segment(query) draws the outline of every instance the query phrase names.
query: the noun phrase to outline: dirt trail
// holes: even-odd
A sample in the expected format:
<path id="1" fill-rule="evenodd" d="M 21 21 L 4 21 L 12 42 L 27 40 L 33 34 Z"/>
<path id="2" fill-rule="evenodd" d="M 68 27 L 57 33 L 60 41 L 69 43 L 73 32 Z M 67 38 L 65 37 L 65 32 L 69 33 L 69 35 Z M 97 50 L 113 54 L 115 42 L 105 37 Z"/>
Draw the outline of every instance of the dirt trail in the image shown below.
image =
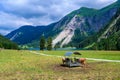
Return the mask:
<path id="1" fill-rule="evenodd" d="M 120 60 L 112 60 L 102 59 L 90 58 L 85 58 L 88 60 L 92 60 L 99 61 L 112 62 L 120 62 Z M 49 56 L 60 57 L 65 57 L 63 56 L 51 55 L 46 54 L 42 53 L 40 53 L 33 51 L 29 51 L 32 53 L 45 56 Z"/>

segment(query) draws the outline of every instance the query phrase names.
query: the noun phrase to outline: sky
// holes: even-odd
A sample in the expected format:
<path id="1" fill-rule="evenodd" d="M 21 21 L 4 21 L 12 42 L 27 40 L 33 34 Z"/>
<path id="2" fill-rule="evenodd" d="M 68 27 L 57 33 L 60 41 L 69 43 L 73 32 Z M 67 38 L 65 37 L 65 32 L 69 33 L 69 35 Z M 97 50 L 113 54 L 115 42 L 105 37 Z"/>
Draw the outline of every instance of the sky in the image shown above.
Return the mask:
<path id="1" fill-rule="evenodd" d="M 116 1 L 117 0 L 0 0 L 0 34 L 5 35 L 16 29 L 17 29 L 21 26 L 26 25 L 31 25 L 35 26 L 40 25 L 47 25 L 54 22 L 58 21 L 63 17 L 69 13 L 75 10 L 80 8 L 81 7 L 86 7 L 98 9 L 102 8 Z"/>

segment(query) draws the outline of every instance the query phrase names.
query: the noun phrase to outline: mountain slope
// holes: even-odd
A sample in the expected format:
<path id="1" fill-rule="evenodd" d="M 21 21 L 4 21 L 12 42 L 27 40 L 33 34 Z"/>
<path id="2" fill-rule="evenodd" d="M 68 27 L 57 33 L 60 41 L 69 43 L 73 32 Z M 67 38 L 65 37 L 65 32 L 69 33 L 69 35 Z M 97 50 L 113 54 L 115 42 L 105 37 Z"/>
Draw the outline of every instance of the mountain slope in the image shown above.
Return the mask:
<path id="1" fill-rule="evenodd" d="M 110 22 L 108 27 L 100 36 L 97 41 L 96 46 L 99 50 L 100 49 L 104 50 L 102 49 L 107 50 L 120 50 L 120 8 L 119 10 L 112 21 L 113 22 Z"/>
<path id="2" fill-rule="evenodd" d="M 118 2 L 116 2 L 112 4 L 111 5 L 99 10 L 93 10 L 92 8 L 91 12 L 88 10 L 91 10 L 86 8 L 83 8 L 73 12 L 74 14 L 75 12 L 78 14 L 75 14 L 76 18 L 76 21 L 74 21 L 78 23 L 73 25 L 75 25 L 74 27 L 75 29 L 79 29 L 79 33 L 78 34 L 77 32 L 78 36 L 75 35 L 73 36 L 71 41 L 69 45 L 70 45 L 74 46 L 79 47 L 75 45 L 78 44 L 78 43 L 83 41 L 83 40 L 89 36 L 90 36 L 96 33 L 97 32 L 107 24 L 112 17 L 113 17 L 117 10 L 118 7 L 119 9 L 120 5 L 119 7 L 120 3 Z M 88 14 L 84 14 L 80 12 L 83 11 L 84 11 L 84 13 L 86 13 L 88 13 Z M 82 22 L 82 24 L 78 24 L 81 22 Z M 85 12 L 85 10 L 86 9 L 86 12 Z M 89 15 L 89 13 L 89 11 L 90 13 Z M 74 22 L 73 20 L 72 22 Z M 84 15 L 81 15 L 82 14 Z"/>
<path id="3" fill-rule="evenodd" d="M 102 29 L 96 34 L 95 35 L 88 38 L 79 44 L 79 47 L 82 48 L 83 48 L 83 47 L 87 49 L 88 48 L 94 49 L 107 50 L 120 50 L 120 41 L 119 43 L 120 39 L 120 9 L 119 9 L 116 14 L 106 26 L 106 27 Z"/>
<path id="4" fill-rule="evenodd" d="M 31 26 L 30 29 L 28 27 L 24 26 L 12 32 L 5 37 L 7 37 L 12 40 L 20 44 L 26 44 L 31 43 L 35 41 L 37 41 L 38 42 L 41 35 L 44 34 L 47 39 L 48 36 L 52 36 L 54 40 L 53 41 L 53 46 L 58 45 L 56 44 L 60 43 L 60 46 L 63 47 L 65 45 L 71 44 L 72 46 L 76 46 L 77 48 L 77 44 L 83 41 L 90 36 L 94 35 L 95 34 L 106 25 L 115 14 L 117 10 L 120 6 L 120 2 L 118 1 L 106 7 L 99 10 L 94 9 L 90 8 L 87 8 L 83 7 L 79 9 L 72 12 L 64 17 L 59 21 L 55 23 L 51 24 L 47 26 L 39 26 L 35 27 Z M 80 31 L 79 32 L 79 33 L 76 32 Z M 27 29 L 24 29 L 25 28 Z"/>
<path id="5" fill-rule="evenodd" d="M 53 26 L 51 26 L 55 24 L 50 24 L 52 25 L 44 26 L 31 26 L 29 25 L 23 26 L 16 30 L 7 35 L 6 37 L 13 41 L 18 43 L 19 44 L 23 44 L 30 43 L 34 40 L 39 40 L 39 39 L 41 35 L 42 34 L 46 34 L 47 37 L 49 33 L 49 30 L 50 32 Z"/>

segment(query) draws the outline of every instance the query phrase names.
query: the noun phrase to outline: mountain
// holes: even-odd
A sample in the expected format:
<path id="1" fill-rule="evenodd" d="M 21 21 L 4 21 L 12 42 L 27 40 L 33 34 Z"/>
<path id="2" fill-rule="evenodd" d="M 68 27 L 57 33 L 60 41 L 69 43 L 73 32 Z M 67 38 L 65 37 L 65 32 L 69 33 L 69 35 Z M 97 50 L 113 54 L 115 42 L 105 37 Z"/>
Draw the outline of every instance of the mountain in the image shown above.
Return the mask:
<path id="1" fill-rule="evenodd" d="M 0 36 L 0 48 L 11 49 L 18 49 L 18 48 L 17 44 L 4 37 L 1 35 Z"/>
<path id="2" fill-rule="evenodd" d="M 100 37 L 99 37 L 95 46 L 99 49 L 102 50 L 120 50 L 120 9 L 119 9 L 115 16 L 113 18 L 108 25 L 107 27 L 106 25 L 106 27 L 103 31 L 101 35 L 100 33 Z"/>
<path id="3" fill-rule="evenodd" d="M 72 12 L 64 17 L 59 21 L 55 23 L 45 26 L 23 26 L 16 30 L 12 32 L 5 36 L 15 42 L 19 43 L 17 44 L 22 44 L 35 43 L 39 44 L 39 39 L 42 34 L 47 38 L 50 36 L 53 37 L 53 47 L 57 45 L 61 46 L 59 47 L 68 46 L 73 46 L 78 47 L 78 43 L 80 43 L 82 42 L 90 36 L 94 35 L 95 34 L 105 26 L 111 19 L 116 13 L 117 9 L 120 8 L 120 2 L 118 1 L 104 8 L 98 10 L 96 9 L 89 8 L 83 7 L 79 9 Z"/>
<path id="4" fill-rule="evenodd" d="M 7 35 L 7 39 L 8 38 L 13 41 L 19 44 L 23 44 L 30 43 L 34 40 L 39 40 L 39 39 L 41 35 L 42 34 L 46 34 L 46 37 L 52 29 L 54 25 L 55 24 L 50 24 L 52 25 L 44 26 L 35 26 L 27 25 L 23 26 L 16 30 L 11 32 L 11 33 Z"/>
<path id="5" fill-rule="evenodd" d="M 107 25 L 96 34 L 90 37 L 83 41 L 79 44 L 79 48 L 83 48 L 84 47 L 85 48 L 92 49 L 107 50 L 120 50 L 120 9 L 118 9 L 117 13 L 116 13 L 114 17 L 113 15 L 113 18 L 109 21 Z"/>

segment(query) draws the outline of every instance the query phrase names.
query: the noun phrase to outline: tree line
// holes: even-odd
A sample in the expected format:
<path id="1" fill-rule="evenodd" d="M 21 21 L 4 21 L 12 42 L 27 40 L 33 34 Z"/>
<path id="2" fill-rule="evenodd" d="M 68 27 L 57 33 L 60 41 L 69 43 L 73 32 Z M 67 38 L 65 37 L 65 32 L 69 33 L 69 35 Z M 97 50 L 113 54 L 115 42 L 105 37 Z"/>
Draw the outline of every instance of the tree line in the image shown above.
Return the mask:
<path id="1" fill-rule="evenodd" d="M 19 49 L 17 44 L 4 37 L 1 35 L 0 36 L 0 48 L 9 49 Z"/>

